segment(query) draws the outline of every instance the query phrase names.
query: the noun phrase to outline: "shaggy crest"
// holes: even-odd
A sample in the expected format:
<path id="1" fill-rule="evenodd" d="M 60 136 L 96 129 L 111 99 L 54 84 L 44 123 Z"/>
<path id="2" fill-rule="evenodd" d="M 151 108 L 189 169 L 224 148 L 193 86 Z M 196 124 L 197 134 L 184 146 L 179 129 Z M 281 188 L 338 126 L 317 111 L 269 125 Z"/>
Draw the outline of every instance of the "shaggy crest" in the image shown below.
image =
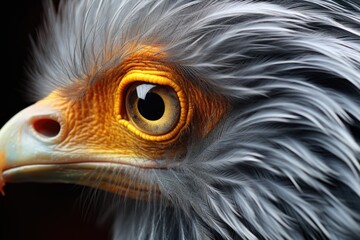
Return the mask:
<path id="1" fill-rule="evenodd" d="M 360 115 L 360 5 L 358 1 L 308 0 L 252 0 L 226 1 L 154 0 L 65 1 L 61 3 L 58 12 L 49 5 L 45 30 L 39 37 L 34 53 L 35 64 L 33 77 L 38 96 L 45 96 L 53 89 L 70 85 L 75 79 L 91 85 L 96 79 L 97 74 L 123 61 L 129 53 L 129 43 L 134 51 L 144 46 L 160 45 L 166 53 L 166 60 L 177 67 L 197 85 L 224 95 L 232 104 L 231 111 L 206 139 L 192 139 L 185 156 L 169 160 L 180 162 L 178 167 L 161 170 L 139 170 L 129 173 L 138 178 L 156 183 L 160 188 L 162 195 L 161 199 L 146 201 L 122 200 L 114 227 L 114 239 L 357 239 L 360 235 L 360 139 L 359 133 Z"/>

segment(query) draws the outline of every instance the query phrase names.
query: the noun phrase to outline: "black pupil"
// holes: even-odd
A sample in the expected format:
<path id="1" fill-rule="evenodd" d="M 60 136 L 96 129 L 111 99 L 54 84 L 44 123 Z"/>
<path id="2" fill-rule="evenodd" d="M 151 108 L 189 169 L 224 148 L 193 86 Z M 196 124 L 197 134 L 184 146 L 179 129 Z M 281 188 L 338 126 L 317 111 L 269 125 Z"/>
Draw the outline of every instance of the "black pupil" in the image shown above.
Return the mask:
<path id="1" fill-rule="evenodd" d="M 138 99 L 138 109 L 141 115 L 148 120 L 157 120 L 161 118 L 163 116 L 165 109 L 164 101 L 163 100 L 158 94 L 149 92 L 148 94 L 147 92 L 145 99 Z"/>

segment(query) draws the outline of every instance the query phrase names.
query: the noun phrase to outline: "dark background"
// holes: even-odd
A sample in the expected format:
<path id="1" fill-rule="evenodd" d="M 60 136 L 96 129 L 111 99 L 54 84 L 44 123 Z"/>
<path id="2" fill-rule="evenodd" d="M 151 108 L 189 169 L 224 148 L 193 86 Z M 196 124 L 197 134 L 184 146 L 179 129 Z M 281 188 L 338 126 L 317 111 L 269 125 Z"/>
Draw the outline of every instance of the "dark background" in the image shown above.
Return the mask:
<path id="1" fill-rule="evenodd" d="M 28 184 L 7 184 L 5 188 L 6 196 L 0 196 L 0 240 L 39 240 L 86 239 L 90 240 L 97 239 L 109 239 L 111 228 L 110 224 L 99 221 L 98 210 L 91 198 L 92 194 L 90 190 L 82 187 L 62 184 Z M 2 16 L 1 38 L 3 43 L 1 52 L 2 72 L 0 90 L 0 129 L 6 121 L 22 109 L 33 103 L 28 100 L 26 85 L 27 78 L 25 69 L 30 52 L 30 37 L 36 39 L 36 32 L 41 25 L 43 14 L 42 1 L 36 0 L 29 1 L 9 1 L 1 6 Z"/>

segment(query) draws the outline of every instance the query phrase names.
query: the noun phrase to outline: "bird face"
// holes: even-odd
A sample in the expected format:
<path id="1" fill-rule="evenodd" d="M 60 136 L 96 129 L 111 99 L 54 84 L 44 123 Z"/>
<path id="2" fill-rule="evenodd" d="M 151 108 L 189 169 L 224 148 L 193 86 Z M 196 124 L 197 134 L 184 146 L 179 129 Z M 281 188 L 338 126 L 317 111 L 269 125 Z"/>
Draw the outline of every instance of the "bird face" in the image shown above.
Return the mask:
<path id="1" fill-rule="evenodd" d="M 86 185 L 132 197 L 147 197 L 150 190 L 156 193 L 157 185 L 142 176 L 134 177 L 129 173 L 135 169 L 165 169 L 180 164 L 175 159 L 185 153 L 190 131 L 193 138 L 205 137 L 229 109 L 226 99 L 219 94 L 209 93 L 191 83 L 176 67 L 167 65 L 162 58 L 164 54 L 157 48 L 146 46 L 133 53 L 120 64 L 100 73 L 93 79 L 80 83 L 75 80 L 73 84 L 52 92 L 48 96 L 21 112 L 6 124 L 1 132 L 1 159 L 3 175 L 3 182 L 19 182 L 29 180 L 74 183 Z M 78 96 L 72 98 L 66 97 L 66 91 Z M 103 173 L 106 169 L 110 169 L 114 176 Z"/>
<path id="2" fill-rule="evenodd" d="M 360 147 L 359 143 L 360 107 L 360 7 L 358 3 L 332 0 L 246 1 L 226 0 L 222 1 L 192 0 L 166 1 L 120 0 L 94 1 L 68 1 L 60 4 L 59 11 L 50 6 L 45 29 L 33 54 L 33 84 L 43 99 L 16 115 L 0 131 L 0 145 L 1 183 L 29 181 L 74 183 L 114 193 L 121 204 L 114 226 L 114 237 L 121 239 L 353 239 L 360 235 Z"/>

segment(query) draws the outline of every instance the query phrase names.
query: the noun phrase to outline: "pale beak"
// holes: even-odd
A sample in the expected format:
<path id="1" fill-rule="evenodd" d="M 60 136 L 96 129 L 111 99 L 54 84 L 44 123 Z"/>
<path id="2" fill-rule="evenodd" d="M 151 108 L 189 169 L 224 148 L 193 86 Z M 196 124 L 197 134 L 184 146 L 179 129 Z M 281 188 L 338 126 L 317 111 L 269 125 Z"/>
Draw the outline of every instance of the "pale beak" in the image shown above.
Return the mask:
<path id="1" fill-rule="evenodd" d="M 0 157 L 1 185 L 3 185 L 7 182 L 15 182 L 32 181 L 36 182 L 53 181 L 54 179 L 49 178 L 51 171 L 61 171 L 61 166 L 57 165 L 58 157 L 54 155 L 54 147 L 58 142 L 61 137 L 62 122 L 60 112 L 54 108 L 46 104 L 39 102 L 23 110 L 17 114 L 4 125 L 0 131 Z M 64 182 L 67 179 L 63 178 Z"/>

